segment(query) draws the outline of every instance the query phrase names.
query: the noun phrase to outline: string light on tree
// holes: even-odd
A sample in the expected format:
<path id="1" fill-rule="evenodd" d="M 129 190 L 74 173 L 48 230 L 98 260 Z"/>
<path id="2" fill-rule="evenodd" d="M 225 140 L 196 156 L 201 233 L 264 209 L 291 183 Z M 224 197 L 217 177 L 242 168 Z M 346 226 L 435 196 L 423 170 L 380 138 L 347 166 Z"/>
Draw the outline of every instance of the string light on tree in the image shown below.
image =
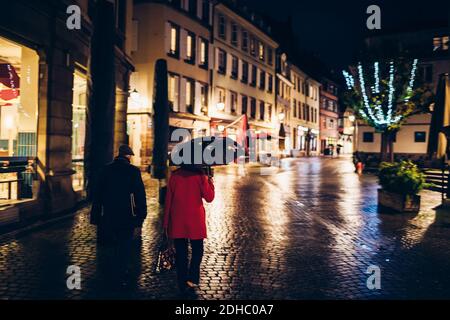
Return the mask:
<path id="1" fill-rule="evenodd" d="M 347 88 L 350 90 L 353 89 L 354 85 L 354 80 L 353 76 L 346 71 L 344 69 L 343 74 L 346 81 Z"/>
<path id="2" fill-rule="evenodd" d="M 343 73 L 348 89 L 353 91 L 356 95 L 360 97 L 362 105 L 356 109 L 357 112 L 366 122 L 382 132 L 398 124 L 405 117 L 397 108 L 398 101 L 395 83 L 396 75 L 397 70 L 394 61 L 389 61 L 389 72 L 387 81 L 387 85 L 382 86 L 379 62 L 374 62 L 373 66 L 374 74 L 373 79 L 374 83 L 371 86 L 366 84 L 363 67 L 361 63 L 358 64 L 357 71 L 358 86 L 355 85 L 355 81 L 352 74 L 344 70 Z M 409 73 L 409 81 L 406 89 L 407 97 L 403 102 L 408 102 L 411 96 L 413 89 L 416 71 L 417 69 L 418 59 L 414 59 Z M 372 88 L 368 93 L 367 88 Z M 383 87 L 387 89 L 383 92 Z"/>
<path id="3" fill-rule="evenodd" d="M 395 78 L 394 71 L 395 73 L 394 62 L 392 61 L 390 62 L 389 77 L 389 91 L 388 106 L 387 119 L 388 123 L 390 123 L 392 119 L 392 108 L 394 95 L 395 91 L 394 84 L 394 76 Z"/>
<path id="4" fill-rule="evenodd" d="M 380 105 L 376 104 L 375 104 L 374 108 L 370 105 L 368 95 L 367 97 L 366 90 L 366 86 L 364 78 L 364 74 L 362 66 L 360 62 L 358 65 L 359 83 L 360 81 L 361 92 L 363 96 L 363 101 L 367 111 L 371 119 L 374 123 L 378 125 L 382 125 L 384 121 L 384 117 L 383 112 Z M 374 114 L 372 109 L 376 109 L 376 115 Z"/>
<path id="5" fill-rule="evenodd" d="M 373 93 L 379 93 L 380 91 L 379 82 L 380 84 L 379 73 L 379 62 L 375 62 L 374 65 L 374 74 L 375 84 Z"/>
<path id="6" fill-rule="evenodd" d="M 414 59 L 410 76 L 410 78 L 407 90 L 407 97 L 405 98 L 405 102 L 408 102 L 410 98 L 410 94 L 411 94 L 415 79 L 416 71 L 417 69 L 418 59 Z"/>

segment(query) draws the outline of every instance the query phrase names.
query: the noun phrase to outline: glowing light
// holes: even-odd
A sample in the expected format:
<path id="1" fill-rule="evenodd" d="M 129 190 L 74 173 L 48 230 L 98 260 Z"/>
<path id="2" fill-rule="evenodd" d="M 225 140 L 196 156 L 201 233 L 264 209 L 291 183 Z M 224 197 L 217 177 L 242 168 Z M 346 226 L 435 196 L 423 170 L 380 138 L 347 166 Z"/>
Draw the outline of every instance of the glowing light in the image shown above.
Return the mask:
<path id="1" fill-rule="evenodd" d="M 384 109 L 382 103 L 383 99 L 380 95 L 380 77 L 379 62 L 374 62 L 374 85 L 370 87 L 373 94 L 369 97 L 366 90 L 366 83 L 365 83 L 363 66 L 359 63 L 357 68 L 357 72 L 363 103 L 363 108 L 358 110 L 359 115 L 368 122 L 373 124 L 375 127 L 384 129 L 397 123 L 404 117 L 401 115 L 394 115 L 394 105 L 396 101 L 395 97 L 396 89 L 394 85 L 395 77 L 395 66 L 393 60 L 389 64 L 388 97 L 387 104 Z M 414 59 L 413 62 L 407 89 L 405 102 L 408 102 L 412 92 L 417 68 L 418 59 Z M 355 87 L 353 78 L 348 72 L 344 71 L 343 72 L 348 88 L 351 89 Z"/>
<path id="2" fill-rule="evenodd" d="M 351 90 L 354 86 L 354 81 L 353 76 L 346 71 L 344 69 L 343 73 L 344 77 L 345 78 L 348 89 Z"/>
<path id="3" fill-rule="evenodd" d="M 374 76 L 375 80 L 374 93 L 378 93 L 380 92 L 379 83 L 380 82 L 379 75 L 379 64 L 380 63 L 376 62 L 374 64 Z"/>
<path id="4" fill-rule="evenodd" d="M 394 84 L 393 86 L 394 80 L 394 62 L 392 61 L 390 62 L 389 79 L 389 85 L 388 83 L 389 89 L 388 104 L 387 121 L 390 122 L 391 122 L 392 118 L 392 111 L 393 99 L 395 91 Z"/>
<path id="5" fill-rule="evenodd" d="M 130 94 L 130 96 L 133 100 L 138 101 L 140 97 L 140 95 L 136 89 L 134 89 Z"/>
<path id="6" fill-rule="evenodd" d="M 13 128 L 13 118 L 11 116 L 7 116 L 5 119 L 5 126 L 7 130 L 8 128 L 8 130 Z"/>
<path id="7" fill-rule="evenodd" d="M 222 102 L 220 102 L 216 104 L 216 109 L 219 111 L 223 111 L 225 108 L 225 104 Z"/>
<path id="8" fill-rule="evenodd" d="M 410 78 L 407 90 L 407 96 L 405 100 L 405 102 L 408 102 L 410 98 L 410 95 L 412 91 L 415 79 L 415 76 L 417 68 L 418 59 L 414 59 L 411 71 Z"/>

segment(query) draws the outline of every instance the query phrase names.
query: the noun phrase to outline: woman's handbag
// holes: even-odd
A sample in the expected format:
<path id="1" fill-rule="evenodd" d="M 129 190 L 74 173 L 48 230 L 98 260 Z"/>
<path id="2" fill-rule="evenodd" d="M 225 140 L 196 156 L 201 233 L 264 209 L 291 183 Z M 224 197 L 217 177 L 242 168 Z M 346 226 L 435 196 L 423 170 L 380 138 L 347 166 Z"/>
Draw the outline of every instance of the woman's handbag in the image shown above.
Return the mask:
<path id="1" fill-rule="evenodd" d="M 163 272 L 171 270 L 175 268 L 175 250 L 171 241 L 164 235 L 163 235 L 161 243 L 159 247 L 157 258 L 156 269 L 156 273 L 163 273 Z"/>

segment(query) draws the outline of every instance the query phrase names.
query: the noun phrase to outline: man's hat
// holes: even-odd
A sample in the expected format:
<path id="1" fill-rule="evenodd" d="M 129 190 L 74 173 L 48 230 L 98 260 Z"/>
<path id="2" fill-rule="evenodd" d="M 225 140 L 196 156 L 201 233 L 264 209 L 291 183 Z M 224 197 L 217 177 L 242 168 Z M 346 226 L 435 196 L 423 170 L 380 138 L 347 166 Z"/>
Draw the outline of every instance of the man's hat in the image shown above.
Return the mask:
<path id="1" fill-rule="evenodd" d="M 126 155 L 130 155 L 134 156 L 134 152 L 133 151 L 128 145 L 124 144 L 122 145 L 120 145 L 119 150 L 119 155 L 123 155 L 122 156 Z"/>

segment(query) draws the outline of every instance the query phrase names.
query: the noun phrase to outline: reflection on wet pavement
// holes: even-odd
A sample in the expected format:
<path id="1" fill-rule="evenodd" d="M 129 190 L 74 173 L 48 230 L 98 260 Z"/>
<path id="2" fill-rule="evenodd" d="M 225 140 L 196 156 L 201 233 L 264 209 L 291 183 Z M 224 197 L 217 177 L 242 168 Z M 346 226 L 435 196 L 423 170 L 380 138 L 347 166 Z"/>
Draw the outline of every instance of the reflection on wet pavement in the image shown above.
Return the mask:
<path id="1" fill-rule="evenodd" d="M 356 175 L 350 158 L 303 158 L 283 160 L 283 166 L 268 175 L 260 175 L 260 167 L 252 166 L 246 167 L 244 176 L 238 174 L 238 168 L 233 166 L 216 169 L 216 200 L 206 205 L 208 232 L 202 269 L 202 280 L 198 294 L 199 299 L 247 299 L 438 298 L 450 298 L 450 281 L 447 272 L 450 268 L 450 212 L 433 210 L 440 203 L 440 194 L 427 191 L 422 192 L 422 210 L 418 215 L 377 213 L 377 179 L 370 175 Z M 96 247 L 95 228 L 89 225 L 87 209 L 83 209 L 74 217 L 12 240 L 5 240 L 0 245 L 0 298 L 91 298 L 178 299 L 174 272 L 158 275 L 154 273 L 154 266 L 161 230 L 161 210 L 156 200 L 156 182 L 146 177 L 149 205 L 149 215 L 144 226 L 142 243 L 134 248 L 132 273 L 135 285 L 126 292 L 118 294 L 108 291 L 101 269 L 103 250 Z M 72 264 L 80 266 L 82 271 L 82 290 L 67 290 L 66 285 L 66 267 Z M 381 290 L 368 290 L 366 270 L 372 264 L 381 268 Z"/>

